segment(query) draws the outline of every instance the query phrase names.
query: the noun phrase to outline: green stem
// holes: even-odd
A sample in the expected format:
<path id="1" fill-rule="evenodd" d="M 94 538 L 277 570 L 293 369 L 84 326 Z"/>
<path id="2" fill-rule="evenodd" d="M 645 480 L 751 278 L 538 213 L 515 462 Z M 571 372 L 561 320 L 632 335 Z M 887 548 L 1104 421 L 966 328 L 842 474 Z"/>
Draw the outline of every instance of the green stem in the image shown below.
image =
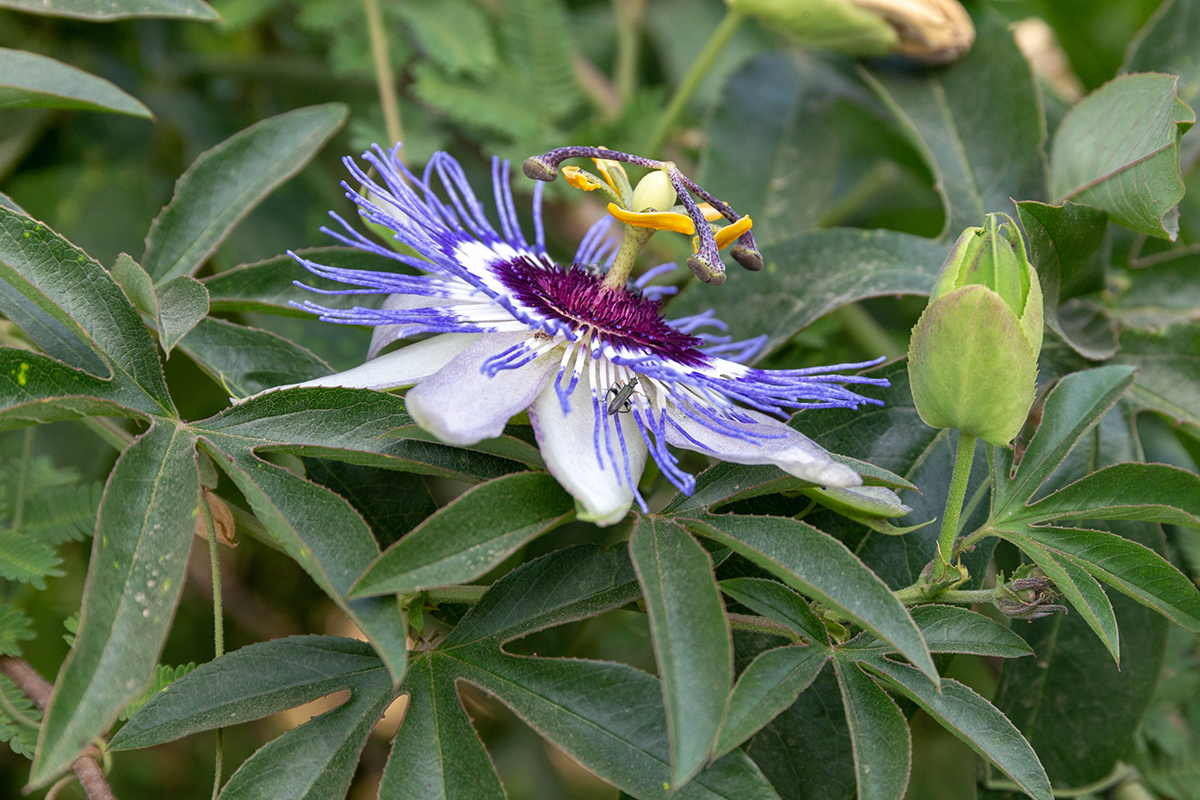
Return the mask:
<path id="1" fill-rule="evenodd" d="M 1052 796 L 1056 798 L 1075 798 L 1100 794 L 1106 790 L 1121 783 L 1132 779 L 1136 781 L 1139 777 L 1137 770 L 1131 766 L 1122 762 L 1118 762 L 1109 775 L 1093 783 L 1081 787 L 1064 789 L 1052 789 Z M 991 777 L 990 765 L 984 783 L 987 789 L 1005 791 L 1020 791 L 1021 787 L 1008 780 Z"/>
<path id="2" fill-rule="evenodd" d="M 363 0 L 375 73 L 387 134 L 392 145 L 403 141 L 403 133 L 394 80 L 390 60 L 385 26 L 378 0 Z"/>
<path id="3" fill-rule="evenodd" d="M 938 562 L 935 579 L 943 577 L 948 573 L 955 538 L 958 532 L 960 516 L 973 461 L 976 441 L 976 437 L 960 431 L 950 485 L 939 539 L 937 557 Z"/>
<path id="4" fill-rule="evenodd" d="M 631 274 L 639 254 L 644 246 L 655 232 L 653 229 L 639 227 L 632 225 L 626 225 L 623 236 L 622 242 L 612 265 L 606 274 L 602 283 L 602 288 L 613 289 L 623 289 Z"/>
<path id="5" fill-rule="evenodd" d="M 119 451 L 123 451 L 126 447 L 134 441 L 134 436 L 120 427 L 116 421 L 109 418 L 89 417 L 84 417 L 80 421 L 84 426 L 96 433 L 99 437 Z"/>
<path id="6" fill-rule="evenodd" d="M 31 426 L 26 428 L 23 439 L 21 459 L 10 527 L 14 531 L 19 530 L 22 526 L 31 469 L 32 453 L 36 427 Z"/>
<path id="7" fill-rule="evenodd" d="M 647 157 L 654 157 L 663 147 L 682 113 L 716 60 L 724 50 L 744 19 L 742 14 L 731 9 L 713 33 L 676 91 L 669 104 L 659 119 L 652 136 L 642 151 Z"/>
<path id="8" fill-rule="evenodd" d="M 840 307 L 835 313 L 845 332 L 869 355 L 883 355 L 890 359 L 900 357 L 904 352 L 881 325 L 857 302 Z"/>
<path id="9" fill-rule="evenodd" d="M 208 537 L 210 564 L 212 581 L 214 628 L 214 644 L 215 660 L 224 655 L 223 612 L 217 534 L 207 498 L 207 491 L 202 489 L 199 506 L 205 525 Z M 221 728 L 216 728 L 215 745 L 214 781 L 212 797 L 215 800 L 220 792 L 223 762 L 223 732 Z"/>
<path id="10" fill-rule="evenodd" d="M 622 108 L 626 106 L 636 91 L 637 85 L 640 36 L 640 24 L 645 7 L 645 0 L 614 0 L 614 6 L 617 22 L 617 52 L 614 72 L 615 82 Z"/>

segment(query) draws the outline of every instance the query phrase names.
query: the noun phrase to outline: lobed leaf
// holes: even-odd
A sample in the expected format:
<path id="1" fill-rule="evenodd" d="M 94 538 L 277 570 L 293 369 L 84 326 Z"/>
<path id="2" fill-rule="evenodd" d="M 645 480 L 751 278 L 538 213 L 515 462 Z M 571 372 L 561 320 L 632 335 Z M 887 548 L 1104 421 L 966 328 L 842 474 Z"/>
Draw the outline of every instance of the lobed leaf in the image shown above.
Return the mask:
<path id="1" fill-rule="evenodd" d="M 733 683 L 733 651 L 729 625 L 707 552 L 678 523 L 641 516 L 629 540 L 629 550 L 645 602 L 666 712 L 667 730 L 670 744 L 671 786 L 676 790 L 694 777 L 709 759 L 721 725 L 722 713 Z"/>
<path id="2" fill-rule="evenodd" d="M 775 581 L 761 578 L 743 577 L 720 581 L 720 589 L 726 595 L 757 613 L 774 620 L 804 635 L 814 644 L 820 646 L 828 646 L 828 632 L 823 621 L 816 615 L 805 600 L 786 586 Z"/>
<path id="3" fill-rule="evenodd" d="M 276 386 L 296 383 L 330 374 L 332 370 L 326 362 L 305 348 L 266 330 L 238 325 L 224 320 L 204 317 L 179 340 L 180 349 L 232 396 L 245 397 Z"/>
<path id="4" fill-rule="evenodd" d="M 912 616 L 922 633 L 932 653 L 963 653 L 1001 658 L 1015 658 L 1032 654 L 1032 649 L 1019 635 L 991 618 L 967 609 L 942 605 L 927 605 L 911 609 Z M 888 647 L 869 634 L 861 634 L 841 648 L 841 652 L 891 651 Z"/>
<path id="5" fill-rule="evenodd" d="M 171 351 L 209 312 L 209 298 L 207 290 L 202 283 L 189 276 L 179 276 L 163 284 L 157 294 L 157 323 L 160 344 L 168 357 Z"/>
<path id="6" fill-rule="evenodd" d="M 905 716 L 893 700 L 851 660 L 838 657 L 833 659 L 852 742 L 857 780 L 857 796 L 859 800 L 891 800 L 904 797 L 909 781 L 912 748 L 911 735 Z"/>
<path id="7" fill-rule="evenodd" d="M 740 675 L 729 698 L 713 754 L 713 758 L 720 758 L 750 738 L 793 704 L 799 695 L 809 687 L 820 673 L 831 655 L 827 649 L 818 645 L 804 647 L 790 646 L 767 650 L 759 654 Z"/>
<path id="8" fill-rule="evenodd" d="M 1030 505 L 1011 508 L 1000 518 L 1008 522 L 1024 522 L 1089 519 L 1129 519 L 1200 528 L 1200 475 L 1168 465 L 1123 462 L 1100 469 Z"/>
<path id="9" fill-rule="evenodd" d="M 146 396 L 130 382 L 105 380 L 68 366 L 56 359 L 26 350 L 0 347 L 0 430 L 9 430 L 43 422 L 70 420 L 86 416 L 111 416 L 143 418 L 144 414 L 139 409 L 146 405 Z"/>
<path id="10" fill-rule="evenodd" d="M 51 58 L 34 53 L 0 47 L 0 110 L 27 107 L 59 108 L 114 112 L 153 119 L 153 114 L 139 101 L 108 81 Z"/>

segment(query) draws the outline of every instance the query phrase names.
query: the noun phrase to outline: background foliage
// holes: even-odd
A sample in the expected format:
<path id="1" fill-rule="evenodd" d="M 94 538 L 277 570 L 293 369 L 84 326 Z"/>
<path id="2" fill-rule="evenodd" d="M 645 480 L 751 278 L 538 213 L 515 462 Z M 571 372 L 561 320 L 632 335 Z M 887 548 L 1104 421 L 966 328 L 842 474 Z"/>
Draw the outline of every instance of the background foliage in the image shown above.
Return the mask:
<path id="1" fill-rule="evenodd" d="M 766 20 L 742 21 L 670 125 L 662 151 L 753 219 L 767 268 L 714 288 L 682 280 L 671 316 L 715 309 L 737 338 L 767 334 L 769 367 L 900 357 L 937 272 L 959 231 L 1000 210 L 1019 220 L 1047 302 L 1039 401 L 1014 454 L 1000 447 L 975 459 L 963 532 L 985 531 L 965 558 L 973 591 L 1032 562 L 1043 570 L 1070 611 L 1027 622 L 899 598 L 936 554 L 936 525 L 896 536 L 892 525 L 836 513 L 774 467 L 707 466 L 691 499 L 651 473 L 642 485 L 658 512 L 606 530 L 571 521 L 571 499 L 544 473 L 527 428 L 514 426 L 483 450 L 451 449 L 418 436 L 400 397 L 357 390 L 296 390 L 229 408 L 228 399 L 362 363 L 370 331 L 323 325 L 289 307 L 301 271 L 283 251 L 322 247 L 319 261 L 382 269 L 381 259 L 332 247 L 319 230 L 330 208 L 346 213 L 338 157 L 390 138 L 364 5 L 343 0 L 0 1 L 0 552 L 0 656 L 22 656 L 57 687 L 44 721 L 23 692 L 0 676 L 0 793 L 48 787 L 91 739 L 107 737 L 117 797 L 210 797 L 214 736 L 193 734 L 224 726 L 225 797 L 477 797 L 595 798 L 664 796 L 749 798 L 1008 797 L 1077 789 L 1123 798 L 1197 798 L 1200 535 L 1200 205 L 1197 200 L 1200 3 L 1193 0 L 1020 1 L 970 4 L 977 44 L 957 64 L 930 69 L 896 57 L 859 60 L 803 46 Z M 570 142 L 652 151 L 668 105 L 727 12 L 718 0 L 407 0 L 380 4 L 409 165 L 447 148 L 481 181 L 492 153 L 516 160 Z M 901 496 L 913 510 L 894 527 L 916 526 L 943 515 L 955 437 L 919 422 L 902 360 L 882 366 L 884 407 L 797 415 L 791 424 Z M 601 208 L 554 186 L 546 194 L 550 250 L 565 259 Z M 213 663 L 213 583 L 201 531 L 209 507 L 216 528 L 237 534 L 219 553 L 228 655 Z M 655 238 L 657 261 L 686 258 L 687 242 Z M 1048 29 L 1062 51 L 1027 44 Z"/>

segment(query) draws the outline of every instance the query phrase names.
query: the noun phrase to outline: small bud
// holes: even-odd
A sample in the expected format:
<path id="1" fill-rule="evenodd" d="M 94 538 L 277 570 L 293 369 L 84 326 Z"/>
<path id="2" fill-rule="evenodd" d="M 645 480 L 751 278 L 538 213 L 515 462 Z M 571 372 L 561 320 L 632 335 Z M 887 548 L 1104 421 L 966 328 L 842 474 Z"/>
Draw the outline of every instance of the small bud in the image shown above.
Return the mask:
<path id="1" fill-rule="evenodd" d="M 522 170 L 526 177 L 535 180 L 547 182 L 551 182 L 555 180 L 557 175 L 556 169 L 540 156 L 533 156 L 526 159 L 523 163 Z"/>
<path id="2" fill-rule="evenodd" d="M 1020 431 L 1034 399 L 1038 355 L 1041 349 L 1043 319 L 1042 296 L 1036 272 L 1030 267 L 1016 224 L 1005 214 L 992 214 L 982 228 L 968 228 L 959 239 L 934 284 L 929 304 L 914 328 L 909 351 L 909 372 L 915 404 L 923 421 L 934 428 L 955 428 L 994 444 L 1005 445 Z"/>
<path id="3" fill-rule="evenodd" d="M 677 196 L 675 189 L 666 173 L 660 170 L 656 170 L 649 173 L 639 181 L 633 192 L 631 211 L 640 212 L 649 210 L 662 211 L 670 211 L 675 204 Z"/>

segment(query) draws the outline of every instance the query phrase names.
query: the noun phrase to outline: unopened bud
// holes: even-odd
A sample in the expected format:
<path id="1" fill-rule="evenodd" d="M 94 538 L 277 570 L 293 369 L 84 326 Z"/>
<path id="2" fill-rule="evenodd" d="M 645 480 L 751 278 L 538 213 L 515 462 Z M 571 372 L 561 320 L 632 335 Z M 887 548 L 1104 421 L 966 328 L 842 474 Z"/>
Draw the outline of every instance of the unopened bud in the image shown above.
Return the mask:
<path id="1" fill-rule="evenodd" d="M 1020 431 L 1034 399 L 1038 355 L 1041 349 L 1043 320 L 1042 297 L 1037 275 L 1028 262 L 1019 231 L 1008 215 L 992 214 L 982 228 L 967 229 L 959 239 L 935 282 L 929 304 L 913 330 L 909 351 L 909 373 L 915 405 L 923 421 L 934 428 L 955 428 L 994 444 L 1005 445 Z"/>
<path id="2" fill-rule="evenodd" d="M 667 174 L 659 169 L 649 173 L 639 181 L 633 192 L 631 211 L 640 212 L 649 210 L 662 211 L 669 211 L 675 205 L 677 194 Z"/>

